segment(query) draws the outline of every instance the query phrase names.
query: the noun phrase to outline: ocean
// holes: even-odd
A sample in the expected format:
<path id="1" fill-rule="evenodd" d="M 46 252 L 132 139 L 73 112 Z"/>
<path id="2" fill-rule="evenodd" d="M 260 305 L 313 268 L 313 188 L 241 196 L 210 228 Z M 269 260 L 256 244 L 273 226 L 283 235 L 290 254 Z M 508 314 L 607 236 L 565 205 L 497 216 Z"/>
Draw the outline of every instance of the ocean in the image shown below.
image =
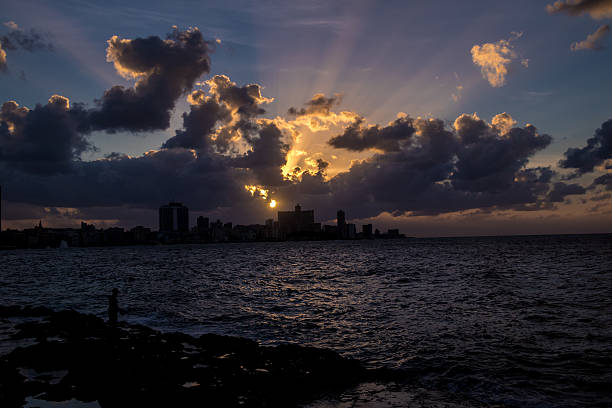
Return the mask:
<path id="1" fill-rule="evenodd" d="M 373 367 L 386 367 L 402 373 L 406 380 L 400 384 L 367 384 L 313 403 L 311 407 L 408 406 L 604 407 L 612 404 L 612 235 L 541 236 L 259 243 L 24 250 L 0 251 L 0 305 L 40 305 L 106 316 L 107 298 L 113 288 L 119 288 L 119 305 L 128 312 L 121 319 L 166 331 L 179 331 L 191 334 L 213 333 L 251 338 L 265 345 L 288 343 L 330 348 Z"/>

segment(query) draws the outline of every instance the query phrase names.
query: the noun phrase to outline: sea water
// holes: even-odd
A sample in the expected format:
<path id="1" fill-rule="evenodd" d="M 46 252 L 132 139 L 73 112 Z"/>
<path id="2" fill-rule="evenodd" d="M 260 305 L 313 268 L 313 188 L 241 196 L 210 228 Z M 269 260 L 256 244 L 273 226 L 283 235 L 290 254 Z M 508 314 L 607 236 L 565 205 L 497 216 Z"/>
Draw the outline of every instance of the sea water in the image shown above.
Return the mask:
<path id="1" fill-rule="evenodd" d="M 57 310 L 69 308 L 106 317 L 107 295 L 118 287 L 120 306 L 128 312 L 120 318 L 166 331 L 181 331 L 196 335 L 207 332 L 251 338 L 265 345 L 292 343 L 333 349 L 345 356 L 359 359 L 369 366 L 396 369 L 407 380 L 400 385 L 367 384 L 313 404 L 320 407 L 369 406 L 425 406 L 453 402 L 465 406 L 553 407 L 612 406 L 612 235 L 583 235 L 575 236 L 545 236 L 221 244 L 0 251 L 0 305 L 44 305 Z"/>

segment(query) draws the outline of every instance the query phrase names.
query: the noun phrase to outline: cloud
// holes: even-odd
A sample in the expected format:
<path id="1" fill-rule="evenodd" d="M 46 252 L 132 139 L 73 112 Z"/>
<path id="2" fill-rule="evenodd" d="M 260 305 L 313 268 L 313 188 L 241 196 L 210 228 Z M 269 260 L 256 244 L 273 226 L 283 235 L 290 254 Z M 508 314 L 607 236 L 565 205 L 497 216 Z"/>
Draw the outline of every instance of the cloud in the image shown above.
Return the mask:
<path id="1" fill-rule="evenodd" d="M 602 39 L 607 35 L 610 30 L 610 25 L 606 24 L 598 28 L 593 34 L 589 34 L 585 40 L 578 42 L 574 42 L 570 47 L 572 51 L 584 50 L 588 49 L 593 50 L 600 50 L 604 48 L 601 44 Z"/>
<path id="2" fill-rule="evenodd" d="M 587 192 L 585 188 L 578 184 L 568 184 L 561 182 L 555 182 L 552 189 L 547 196 L 549 201 L 554 202 L 563 202 L 568 195 L 581 195 Z"/>
<path id="3" fill-rule="evenodd" d="M 559 0 L 546 6 L 547 11 L 552 14 L 555 13 L 565 13 L 573 16 L 585 14 L 589 14 L 593 19 L 599 19 L 612 17 L 612 0 Z"/>
<path id="4" fill-rule="evenodd" d="M 261 95 L 261 86 L 257 84 L 249 84 L 245 86 L 239 87 L 225 75 L 216 75 L 205 83 L 210 87 L 210 92 L 218 101 L 223 102 L 232 110 L 241 115 L 250 118 L 263 114 L 265 111 L 260 105 L 272 102 L 273 98 L 266 98 Z"/>
<path id="5" fill-rule="evenodd" d="M 7 21 L 2 24 L 12 30 L 18 30 L 19 28 L 19 26 L 13 21 Z"/>
<path id="6" fill-rule="evenodd" d="M 462 85 L 458 85 L 457 87 L 456 85 L 456 92 L 451 93 L 451 97 L 454 102 L 458 102 L 462 97 L 462 93 L 464 88 Z"/>
<path id="7" fill-rule="evenodd" d="M 565 158 L 559 162 L 559 167 L 570 169 L 575 169 L 576 171 L 573 176 L 577 176 L 585 173 L 592 172 L 596 166 L 602 164 L 607 160 L 612 158 L 612 118 L 602 124 L 601 128 L 597 129 L 594 136 L 588 139 L 585 147 L 581 148 L 569 148 L 564 154 Z"/>
<path id="8" fill-rule="evenodd" d="M 269 103 L 274 99 L 262 97 L 261 86 L 257 84 L 250 84 L 243 86 L 239 86 L 224 75 L 217 75 L 204 83 L 209 89 L 208 94 L 202 90 L 193 91 L 187 98 L 191 105 L 189 113 L 183 114 L 183 129 L 177 131 L 175 136 L 164 143 L 163 148 L 179 147 L 201 149 L 213 147 L 221 153 L 238 152 L 240 143 L 247 145 L 252 135 L 256 135 L 260 128 L 255 119 L 266 112 L 260 105 Z"/>
<path id="9" fill-rule="evenodd" d="M 326 191 L 321 197 L 311 196 L 310 201 L 333 217 L 333 208 L 351 208 L 351 216 L 360 217 L 377 215 L 386 211 L 396 216 L 403 214 L 413 215 L 436 214 L 477 209 L 511 209 L 524 211 L 552 208 L 554 203 L 547 197 L 555 172 L 545 167 L 527 168 L 527 162 L 530 157 L 550 144 L 551 136 L 537 133 L 536 128 L 530 125 L 521 128 L 506 126 L 516 122 L 507 114 L 496 115 L 495 125 L 487 123 L 474 114 L 459 116 L 450 130 L 441 119 L 412 119 L 414 133 L 400 144 L 398 149 L 383 151 L 367 159 L 354 161 L 351 167 L 326 181 L 319 181 L 321 191 Z M 295 193 L 303 203 L 309 201 Z"/>
<path id="10" fill-rule="evenodd" d="M 25 173 L 7 163 L 0 163 L 3 167 L 1 172 L 4 191 L 10 191 L 11 201 L 29 203 L 47 206 L 70 207 L 103 207 L 122 206 L 142 208 L 156 208 L 171 197 L 184 201 L 193 209 L 207 210 L 222 206 L 229 206 L 245 199 L 243 192 L 243 177 L 240 172 L 231 168 L 214 156 L 200 155 L 191 150 L 179 148 L 147 152 L 143 156 L 133 157 L 119 155 L 106 159 L 85 162 L 75 161 L 71 172 L 56 174 L 52 176 L 42 173 Z"/>
<path id="11" fill-rule="evenodd" d="M 20 49 L 32 52 L 42 50 L 50 51 L 54 49 L 53 44 L 43 37 L 43 35 L 32 29 L 28 32 L 18 29 L 14 29 L 7 34 L 0 37 L 0 43 L 5 50 L 14 51 Z"/>
<path id="12" fill-rule="evenodd" d="M 3 49 L 1 43 L 0 46 L 0 72 L 6 71 L 7 63 L 6 53 Z"/>
<path id="13" fill-rule="evenodd" d="M 258 136 L 250 139 L 252 149 L 243 155 L 236 158 L 230 162 L 233 167 L 251 170 L 256 182 L 248 184 L 260 184 L 270 186 L 276 186 L 284 184 L 284 180 L 281 168 L 285 163 L 289 146 L 283 141 L 284 137 L 280 129 L 271 121 L 264 121 L 258 133 Z"/>
<path id="14" fill-rule="evenodd" d="M 595 179 L 590 187 L 590 188 L 594 188 L 598 186 L 604 186 L 606 190 L 612 190 L 612 173 L 607 173 Z"/>
<path id="15" fill-rule="evenodd" d="M 289 109 L 290 118 L 262 118 L 271 99 L 264 97 L 259 84 L 238 85 L 222 74 L 201 82 L 199 78 L 210 70 L 209 47 L 198 30 L 175 31 L 164 40 L 154 37 L 130 39 L 110 38 L 106 56 L 124 77 L 135 80 L 134 87 L 113 87 L 91 108 L 55 94 L 47 103 L 29 109 L 10 101 L 0 109 L 0 181 L 11 193 L 11 202 L 66 208 L 138 208 L 153 209 L 172 197 L 185 202 L 195 211 L 233 211 L 242 215 L 261 207 L 262 219 L 265 203 L 245 190 L 246 185 L 258 186 L 279 203 L 300 203 L 316 208 L 320 218 L 332 218 L 338 208 L 350 209 L 352 217 L 371 217 L 387 212 L 395 216 L 506 209 L 529 211 L 554 208 L 569 195 L 585 194 L 578 184 L 559 183 L 556 172 L 546 167 L 528 167 L 529 159 L 551 143 L 551 136 L 538 132 L 533 125 L 520 126 L 506 111 L 495 116 L 488 122 L 471 113 L 458 116 L 451 125 L 439 118 L 414 118 L 402 113 L 386 125 L 370 124 L 355 112 L 335 112 L 341 97 L 316 94 L 301 107 Z M 94 148 L 86 137 L 92 130 L 121 130 L 142 131 L 167 128 L 176 99 L 186 94 L 190 109 L 182 115 L 183 124 L 159 149 L 134 157 L 119 153 L 108 154 L 103 160 L 81 161 L 81 154 Z M 593 154 L 603 164 L 601 151 L 606 149 L 608 127 L 605 123 L 585 149 L 580 149 L 580 158 Z M 336 153 L 352 160 L 350 167 L 335 168 Z M 313 139 L 303 144 L 305 133 Z"/>
<path id="16" fill-rule="evenodd" d="M 298 178 L 285 179 L 281 171 L 287 160 L 289 146 L 284 121 L 258 119 L 246 142 L 249 148 L 242 154 L 222 154 L 204 143 L 195 148 L 186 148 L 168 141 L 164 148 L 134 158 L 117 152 L 104 159 L 86 162 L 78 160 L 78 153 L 88 147 L 77 139 L 63 143 L 61 160 L 54 164 L 63 171 L 47 172 L 39 158 L 30 152 L 24 155 L 37 168 L 29 168 L 15 158 L 29 146 L 34 145 L 39 153 L 52 148 L 39 140 L 6 146 L 4 137 L 0 157 L 0 180 L 11 194 L 11 201 L 39 205 L 76 208 L 89 207 L 118 207 L 155 208 L 171 196 L 184 201 L 194 210 L 211 211 L 221 208 L 246 209 L 256 201 L 244 189 L 244 185 L 259 185 L 269 191 L 269 197 L 286 203 L 299 202 L 314 206 L 321 218 L 332 217 L 338 208 L 348 208 L 354 217 L 374 216 L 386 211 L 396 215 L 436 214 L 474 209 L 500 209 L 533 210 L 552 207 L 559 197 L 578 193 L 575 187 L 561 189 L 550 184 L 555 173 L 547 167 L 527 168 L 527 159 L 550 143 L 550 136 L 539 134 L 533 126 L 507 127 L 515 121 L 507 114 L 497 115 L 491 125 L 474 114 L 459 116 L 451 129 L 440 119 L 411 119 L 404 115 L 385 126 L 363 126 L 363 130 L 374 129 L 373 136 L 361 135 L 377 153 L 367 159 L 354 161 L 350 168 L 330 178 L 325 176 L 329 163 L 321 157 L 315 160 L 315 170 L 305 172 Z M 212 119 L 202 119 L 198 115 L 217 118 L 200 93 L 191 97 L 197 102 L 184 117 L 183 131 L 194 135 L 211 134 Z M 56 115 L 70 118 L 66 123 L 75 126 L 79 105 L 71 106 L 68 100 L 58 96 L 43 107 L 37 107 L 34 111 L 50 110 Z M 13 103 L 6 106 L 2 124 L 4 132 L 11 125 L 11 138 L 22 120 L 33 121 L 34 117 L 28 118 L 28 110 Z M 220 106 L 209 94 L 208 101 Z"/>
<path id="17" fill-rule="evenodd" d="M 321 93 L 317 93 L 310 100 L 305 103 L 305 107 L 299 109 L 292 107 L 288 109 L 288 114 L 298 116 L 311 115 L 328 116 L 333 107 L 339 105 L 342 99 L 342 94 L 336 94 L 332 97 L 327 97 Z"/>
<path id="18" fill-rule="evenodd" d="M 209 43 L 203 39 L 201 32 L 196 27 L 181 32 L 176 28 L 163 40 L 156 36 L 124 40 L 115 35 L 108 40 L 107 61 L 112 62 L 119 74 L 128 79 L 136 79 L 135 87 L 114 86 L 106 91 L 102 97 L 96 101 L 97 107 L 90 112 L 90 123 L 93 130 L 105 130 L 109 132 L 124 130 L 135 132 L 168 129 L 170 122 L 170 115 L 178 98 L 192 89 L 198 78 L 210 71 Z"/>
<path id="19" fill-rule="evenodd" d="M 80 118 L 85 113 L 77 107 L 71 110 L 68 98 L 58 95 L 53 95 L 45 105 L 38 105 L 32 110 L 19 106 L 15 101 L 10 101 L 3 104 L 0 110 L 0 162 L 5 162 L 28 173 L 51 174 L 72 171 L 75 160 L 79 160 L 80 154 L 92 148 L 91 144 L 82 136 L 79 127 Z"/>
<path id="20" fill-rule="evenodd" d="M 183 129 L 177 130 L 176 135 L 167 140 L 162 146 L 164 148 L 173 148 L 178 147 L 203 150 L 210 146 L 210 137 L 218 121 L 228 121 L 231 116 L 230 112 L 223 106 L 212 99 L 202 99 L 190 106 L 190 111 L 183 114 Z M 197 91 L 193 92 L 197 95 Z"/>
<path id="21" fill-rule="evenodd" d="M 0 72 L 7 72 L 7 51 L 16 51 L 20 49 L 32 52 L 41 50 L 52 51 L 54 48 L 52 44 L 43 38 L 41 34 L 32 29 L 28 32 L 23 31 L 12 21 L 4 22 L 4 25 L 12 30 L 12 31 L 5 35 L 0 36 Z"/>
<path id="22" fill-rule="evenodd" d="M 506 84 L 506 78 L 509 73 L 511 64 L 519 60 L 522 65 L 528 67 L 528 60 L 520 57 L 514 49 L 513 40 L 522 36 L 522 33 L 514 33 L 512 37 L 508 40 L 502 39 L 495 43 L 485 43 L 481 45 L 474 45 L 471 50 L 472 59 L 475 65 L 479 66 L 484 79 L 485 79 L 494 87 L 500 87 Z"/>
<path id="23" fill-rule="evenodd" d="M 527 124 L 524 128 L 512 127 L 500 128 L 499 126 L 489 125 L 474 115 L 460 117 L 458 132 L 461 138 L 461 144 L 457 151 L 457 160 L 454 173 L 451 178 L 454 188 L 471 192 L 502 191 L 510 187 L 515 181 L 517 172 L 526 165 L 528 158 L 538 151 L 543 149 L 551 143 L 552 139 L 548 134 L 538 134 L 535 127 Z M 512 118 L 504 113 L 506 121 L 512 123 Z M 499 119 L 499 114 L 494 119 Z"/>
<path id="24" fill-rule="evenodd" d="M 359 118 L 351 125 L 346 128 L 343 134 L 331 138 L 327 143 L 336 148 L 341 148 L 353 151 L 361 151 L 369 149 L 376 149 L 384 151 L 399 151 L 401 143 L 411 138 L 414 134 L 416 130 L 413 126 L 413 120 L 408 117 L 402 117 L 382 128 L 377 125 L 369 126 L 364 126 L 365 119 Z"/>
<path id="25" fill-rule="evenodd" d="M 512 128 L 516 126 L 517 123 L 508 113 L 505 112 L 498 114 L 493 117 L 491 122 L 492 126 L 496 128 L 501 134 L 507 134 Z"/>

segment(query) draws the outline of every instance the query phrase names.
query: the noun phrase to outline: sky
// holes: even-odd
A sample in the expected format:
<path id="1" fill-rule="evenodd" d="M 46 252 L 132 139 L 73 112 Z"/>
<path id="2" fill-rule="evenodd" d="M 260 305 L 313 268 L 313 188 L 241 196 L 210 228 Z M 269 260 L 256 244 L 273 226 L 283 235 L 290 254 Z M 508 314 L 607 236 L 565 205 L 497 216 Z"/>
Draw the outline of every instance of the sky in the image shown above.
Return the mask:
<path id="1" fill-rule="evenodd" d="M 300 202 L 304 209 L 314 208 L 317 221 L 333 224 L 337 209 L 343 209 L 352 223 L 372 223 L 379 229 L 398 228 L 409 236 L 443 236 L 612 232 L 612 83 L 610 79 L 612 0 L 419 1 L 174 1 L 2 1 L 0 33 L 0 182 L 2 189 L 2 228 L 27 228 L 41 220 L 45 226 L 70 227 L 85 221 L 101 227 L 142 225 L 157 228 L 157 207 L 173 200 L 189 206 L 192 225 L 198 215 L 245 224 L 261 223 Z"/>

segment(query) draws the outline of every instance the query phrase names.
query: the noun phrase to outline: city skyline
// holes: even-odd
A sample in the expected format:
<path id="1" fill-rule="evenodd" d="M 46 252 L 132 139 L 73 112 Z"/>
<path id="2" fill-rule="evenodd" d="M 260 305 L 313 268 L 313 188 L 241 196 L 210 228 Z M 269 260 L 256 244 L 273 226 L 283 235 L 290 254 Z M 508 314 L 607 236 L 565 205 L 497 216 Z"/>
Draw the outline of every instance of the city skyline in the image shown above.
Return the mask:
<path id="1" fill-rule="evenodd" d="M 103 9 L 88 1 L 74 1 L 74 6 L 38 1 L 9 1 L 5 4 L 0 36 L 0 82 L 2 86 L 0 120 L 0 182 L 5 189 L 2 208 L 3 228 L 26 228 L 41 219 L 49 226 L 77 226 L 81 220 L 101 226 L 138 225 L 154 227 L 158 204 L 170 198 L 189 204 L 193 214 L 241 222 L 267 218 L 278 209 L 290 210 L 294 202 L 317 210 L 323 222 L 334 219 L 338 208 L 349 209 L 354 223 L 398 227 L 414 236 L 440 236 L 593 233 L 612 232 L 612 82 L 606 69 L 612 58 L 607 46 L 611 14 L 608 3 L 535 1 L 510 2 L 473 2 L 469 8 L 448 1 L 441 7 L 425 3 L 393 2 L 383 9 L 370 1 L 301 4 L 273 2 L 252 7 L 238 2 L 185 2 L 172 9 L 137 1 L 129 14 L 120 3 L 110 2 Z"/>
<path id="2" fill-rule="evenodd" d="M 211 221 L 208 217 L 198 216 L 195 225 L 190 227 L 188 207 L 179 202 L 171 202 L 158 207 L 158 229 L 154 230 L 140 225 L 128 229 L 118 226 L 97 229 L 96 225 L 81 221 L 79 228 L 44 227 L 41 219 L 36 226 L 22 230 L 10 229 L 0 232 L 0 249 L 35 248 L 58 248 L 81 247 L 172 244 L 197 244 L 239 242 L 258 242 L 354 240 L 390 239 L 407 238 L 399 229 L 390 229 L 386 232 L 382 232 L 371 224 L 363 224 L 359 232 L 356 224 L 346 222 L 345 211 L 337 210 L 336 225 L 323 224 L 315 222 L 314 210 L 303 210 L 298 202 L 292 211 L 277 211 L 277 221 L 273 218 L 265 220 L 264 224 L 252 223 L 245 225 L 235 224 L 230 220 L 222 220 Z"/>

